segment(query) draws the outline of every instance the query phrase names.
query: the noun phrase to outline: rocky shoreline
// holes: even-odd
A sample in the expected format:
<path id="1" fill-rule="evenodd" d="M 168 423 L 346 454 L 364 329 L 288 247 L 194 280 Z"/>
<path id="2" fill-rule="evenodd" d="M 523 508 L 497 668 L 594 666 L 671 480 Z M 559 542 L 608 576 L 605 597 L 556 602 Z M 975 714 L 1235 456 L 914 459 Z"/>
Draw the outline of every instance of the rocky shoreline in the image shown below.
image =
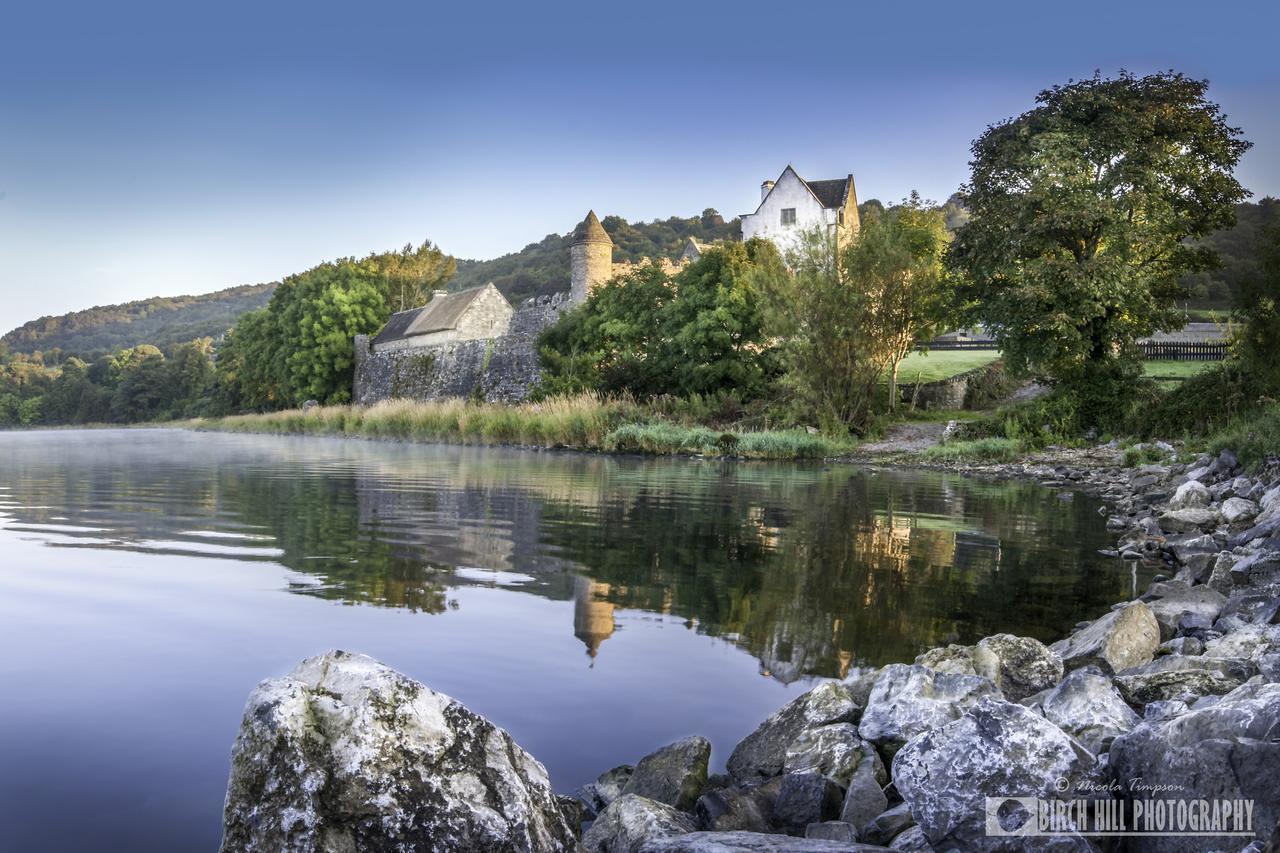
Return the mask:
<path id="1" fill-rule="evenodd" d="M 333 652 L 305 661 L 287 677 L 263 682 L 250 697 L 235 748 L 225 810 L 223 851 L 584 850 L 599 853 L 679 851 L 1004 850 L 1264 851 L 1280 847 L 1280 462 L 1245 477 L 1231 453 L 1182 461 L 1164 444 L 1165 462 L 1123 470 L 1115 448 L 1063 452 L 1018 463 L 963 468 L 979 476 L 1032 478 L 1047 486 L 1099 494 L 1107 504 L 1107 527 L 1119 537 L 1111 557 L 1157 567 L 1163 574 L 1136 600 L 1123 602 L 1050 647 L 1030 638 L 999 634 L 969 646 L 950 645 L 842 682 L 824 682 L 776 712 L 731 752 L 723 775 L 709 776 L 711 744 L 695 735 L 605 773 L 571 797 L 556 796 L 544 768 L 503 731 L 454 701 L 360 654 Z M 1190 815 L 1200 834 L 1112 837 L 1090 835 L 1093 819 L 1155 802 Z M 1025 824 L 1028 805 L 1010 797 L 1062 804 L 1054 835 L 1004 835 Z"/>

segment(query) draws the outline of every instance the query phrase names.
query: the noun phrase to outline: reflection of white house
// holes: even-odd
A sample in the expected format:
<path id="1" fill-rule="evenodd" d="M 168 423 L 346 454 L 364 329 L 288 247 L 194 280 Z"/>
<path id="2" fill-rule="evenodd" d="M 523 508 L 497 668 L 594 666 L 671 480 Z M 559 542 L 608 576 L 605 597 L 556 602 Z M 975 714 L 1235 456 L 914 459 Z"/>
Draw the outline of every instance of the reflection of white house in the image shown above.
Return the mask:
<path id="1" fill-rule="evenodd" d="M 486 339 L 506 335 L 514 311 L 511 305 L 493 284 L 454 293 L 434 290 L 432 298 L 425 306 L 395 313 L 371 343 L 374 352 L 384 352 L 456 341 Z"/>
<path id="2" fill-rule="evenodd" d="M 801 232 L 824 226 L 835 229 L 837 242 L 843 242 L 856 234 L 859 228 L 856 191 L 852 173 L 841 179 L 804 181 L 789 164 L 776 181 L 765 181 L 761 187 L 761 202 L 755 213 L 741 215 L 742 237 L 744 241 L 756 236 L 771 240 L 784 250 L 790 247 Z"/>

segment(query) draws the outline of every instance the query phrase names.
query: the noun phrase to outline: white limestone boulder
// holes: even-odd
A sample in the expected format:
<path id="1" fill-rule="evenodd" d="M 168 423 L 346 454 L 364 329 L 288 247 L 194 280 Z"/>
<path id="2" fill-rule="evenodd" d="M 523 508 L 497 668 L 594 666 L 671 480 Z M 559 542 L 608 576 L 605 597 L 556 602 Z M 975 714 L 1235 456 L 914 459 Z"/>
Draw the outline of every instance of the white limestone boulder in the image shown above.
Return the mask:
<path id="1" fill-rule="evenodd" d="M 363 655 L 334 651 L 301 662 L 288 676 L 262 682 L 250 695 L 234 748 L 224 815 L 223 853 L 262 853 L 359 850 L 365 853 L 411 849 L 541 851 L 571 850 L 576 843 L 543 767 L 504 731 L 455 701 Z"/>

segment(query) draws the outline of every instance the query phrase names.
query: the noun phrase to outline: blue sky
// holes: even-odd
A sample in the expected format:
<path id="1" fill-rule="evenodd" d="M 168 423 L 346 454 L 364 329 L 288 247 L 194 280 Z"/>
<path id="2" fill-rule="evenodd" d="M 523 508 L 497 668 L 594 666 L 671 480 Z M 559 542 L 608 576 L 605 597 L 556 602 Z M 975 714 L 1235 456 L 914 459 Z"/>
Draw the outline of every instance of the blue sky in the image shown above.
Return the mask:
<path id="1" fill-rule="evenodd" d="M 490 258 L 573 226 L 589 208 L 637 221 L 716 208 L 728 217 L 755 208 L 759 183 L 792 162 L 802 175 L 818 179 L 855 173 L 861 198 L 899 199 L 914 189 L 943 200 L 966 178 L 969 143 L 986 125 L 1029 108 L 1037 91 L 1056 82 L 1124 68 L 1140 73 L 1171 68 L 1212 80 L 1211 95 L 1254 143 L 1238 174 L 1255 195 L 1280 194 L 1280 65 L 1274 59 L 1278 4 L 1150 2 L 834 4 L 552 4 L 240 3 L 55 3 L 6 7 L 0 74 L 0 332 L 37 316 L 160 294 L 196 293 L 277 278 L 327 259 L 432 239 L 458 257 Z"/>

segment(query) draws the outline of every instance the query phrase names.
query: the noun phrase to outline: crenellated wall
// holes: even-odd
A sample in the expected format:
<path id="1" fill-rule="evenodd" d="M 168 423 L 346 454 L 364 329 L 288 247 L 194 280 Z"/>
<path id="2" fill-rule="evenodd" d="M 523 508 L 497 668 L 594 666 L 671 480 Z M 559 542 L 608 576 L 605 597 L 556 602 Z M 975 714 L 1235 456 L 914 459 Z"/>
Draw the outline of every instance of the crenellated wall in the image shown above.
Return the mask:
<path id="1" fill-rule="evenodd" d="M 393 398 L 428 400 L 452 397 L 479 398 L 492 402 L 516 402 L 526 399 L 541 377 L 536 341 L 540 332 L 556 321 L 569 304 L 569 294 L 564 293 L 546 297 L 535 297 L 525 301 L 512 315 L 507 334 L 489 339 L 446 342 L 434 345 L 387 352 L 371 352 L 367 335 L 355 337 L 355 371 L 353 402 L 366 405 Z"/>

